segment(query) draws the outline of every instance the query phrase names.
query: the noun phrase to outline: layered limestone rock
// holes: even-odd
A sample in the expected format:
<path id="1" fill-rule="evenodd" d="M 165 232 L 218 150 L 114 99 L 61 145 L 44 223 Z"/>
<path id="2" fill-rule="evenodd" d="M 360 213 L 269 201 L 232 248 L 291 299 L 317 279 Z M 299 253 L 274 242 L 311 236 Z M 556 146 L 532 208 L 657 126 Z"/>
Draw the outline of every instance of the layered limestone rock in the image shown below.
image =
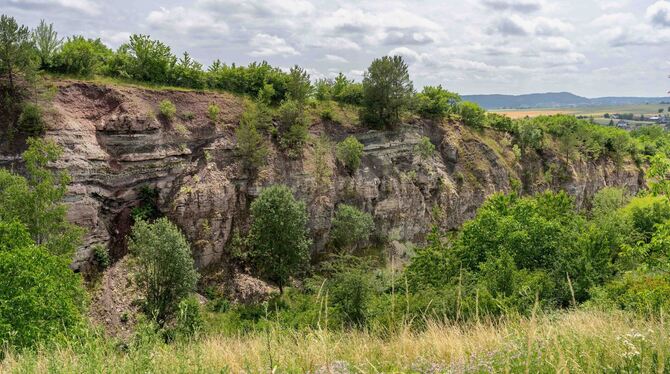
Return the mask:
<path id="1" fill-rule="evenodd" d="M 338 203 L 353 204 L 372 214 L 376 224 L 375 237 L 403 242 L 421 243 L 433 225 L 452 230 L 473 216 L 488 195 L 521 187 L 524 193 L 532 193 L 549 188 L 567 190 L 580 206 L 587 204 L 595 192 L 605 186 L 623 186 L 634 193 L 642 186 L 641 170 L 629 160 L 619 165 L 608 159 L 593 161 L 576 158 L 567 163 L 549 148 L 544 154 L 531 153 L 518 159 L 512 150 L 510 135 L 492 131 L 476 132 L 457 123 L 439 124 L 417 121 L 393 131 L 369 131 L 318 120 L 309 128 L 313 136 L 328 134 L 334 143 L 352 133 L 365 145 L 361 168 L 353 174 L 337 165 L 332 151 L 324 162 L 333 172 L 328 184 L 316 186 L 313 147 L 308 145 L 299 159 L 290 159 L 275 147 L 275 141 L 268 135 L 270 154 L 267 165 L 252 175 L 245 172 L 235 152 L 235 130 L 244 106 L 240 98 L 224 94 L 150 90 L 130 87 L 113 87 L 77 82 L 61 82 L 55 100 L 48 136 L 64 147 L 66 153 L 56 166 L 68 170 L 73 178 L 68 197 L 70 220 L 88 229 L 86 240 L 75 260 L 75 267 L 84 268 L 92 245 L 109 245 L 115 258 L 125 255 L 125 238 L 132 222 L 130 212 L 138 203 L 140 188 L 147 186 L 158 190 L 158 208 L 181 228 L 191 241 L 197 265 L 201 268 L 226 258 L 228 244 L 235 229 L 245 230 L 249 225 L 248 209 L 250 203 L 266 185 L 281 183 L 290 186 L 298 197 L 308 204 L 314 253 L 326 249 L 331 220 Z M 425 135 L 438 148 L 433 156 L 422 159 L 414 149 Z M 166 98 L 177 106 L 177 118 L 171 121 L 161 118 L 157 105 Z M 207 106 L 212 102 L 221 107 L 220 122 L 214 125 L 207 117 Z"/>

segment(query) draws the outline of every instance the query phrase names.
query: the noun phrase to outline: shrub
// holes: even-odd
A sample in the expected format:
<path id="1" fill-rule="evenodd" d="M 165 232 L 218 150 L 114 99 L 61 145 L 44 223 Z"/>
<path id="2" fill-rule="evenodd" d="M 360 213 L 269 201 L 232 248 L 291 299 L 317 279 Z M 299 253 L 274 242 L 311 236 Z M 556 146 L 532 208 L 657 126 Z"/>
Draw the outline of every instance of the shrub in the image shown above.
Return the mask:
<path id="1" fill-rule="evenodd" d="M 385 56 L 373 61 L 365 74 L 363 82 L 363 95 L 362 100 L 363 106 L 361 118 L 371 125 L 381 127 L 393 126 L 399 123 L 401 112 L 409 106 L 413 92 L 413 87 L 409 76 L 408 67 L 401 56 Z"/>
<path id="2" fill-rule="evenodd" d="M 414 146 L 414 152 L 419 155 L 421 159 L 427 159 L 433 156 L 435 152 L 436 148 L 429 138 L 424 136 L 421 139 L 419 143 Z"/>
<path id="3" fill-rule="evenodd" d="M 254 103 L 248 103 L 240 121 L 240 125 L 235 132 L 237 140 L 236 149 L 236 154 L 242 158 L 244 166 L 247 170 L 253 170 L 265 164 L 265 160 L 268 152 L 265 144 L 260 133 L 258 132 L 257 127 L 261 120 L 261 115 L 257 107 Z"/>
<path id="4" fill-rule="evenodd" d="M 132 34 L 130 38 L 129 42 L 121 45 L 110 63 L 110 72 L 114 75 L 131 78 L 136 80 L 157 83 L 170 83 L 172 69 L 177 63 L 177 59 L 172 53 L 170 47 L 157 40 L 153 40 L 147 35 Z"/>
<path id="5" fill-rule="evenodd" d="M 166 99 L 160 102 L 159 107 L 159 111 L 162 116 L 169 121 L 171 121 L 174 117 L 177 111 L 175 106 L 170 100 Z"/>
<path id="6" fill-rule="evenodd" d="M 251 228 L 249 234 L 249 243 L 253 252 L 252 256 L 258 270 L 263 276 L 278 285 L 281 293 L 290 278 L 306 267 L 308 262 L 310 241 L 307 236 L 307 215 L 304 203 L 296 200 L 287 186 L 276 185 L 264 189 L 259 196 L 251 205 Z"/>
<path id="7" fill-rule="evenodd" d="M 610 309 L 614 308 L 626 310 L 645 315 L 658 315 L 661 311 L 665 312 L 670 309 L 670 283 L 666 276 L 658 274 L 650 274 L 635 272 L 625 273 L 621 278 L 615 279 L 601 287 L 599 287 L 593 290 L 594 297 L 592 304 L 598 306 Z"/>
<path id="8" fill-rule="evenodd" d="M 308 133 L 308 128 L 307 121 L 304 115 L 303 109 L 299 102 L 292 100 L 285 100 L 279 108 L 279 115 L 281 124 L 280 129 L 280 145 L 285 149 L 289 151 L 289 156 L 296 157 L 300 156 L 303 147 L 307 139 Z"/>
<path id="9" fill-rule="evenodd" d="M 311 94 L 312 88 L 309 74 L 302 68 L 297 65 L 291 68 L 289 73 L 287 83 L 286 82 L 288 98 L 302 104 L 305 103 L 310 94 Z"/>
<path id="10" fill-rule="evenodd" d="M 55 58 L 54 69 L 63 73 L 87 76 L 101 72 L 105 65 L 112 55 L 112 51 L 103 44 L 100 39 L 87 39 L 82 36 L 69 37 L 62 46 Z"/>
<path id="11" fill-rule="evenodd" d="M 336 145 L 336 155 L 338 160 L 353 173 L 359 168 L 364 148 L 363 144 L 359 142 L 357 138 L 353 136 L 349 136 L 344 140 Z"/>
<path id="12" fill-rule="evenodd" d="M 108 268 L 111 264 L 111 260 L 107 246 L 99 245 L 95 245 L 93 248 L 93 259 L 95 263 L 99 268 L 104 269 Z"/>
<path id="13" fill-rule="evenodd" d="M 0 342 L 4 347 L 21 348 L 33 347 L 41 343 L 58 338 L 62 335 L 76 333 L 78 328 L 83 326 L 83 312 L 85 296 L 80 277 L 69 269 L 70 259 L 56 257 L 42 247 L 31 244 L 6 250 L 0 250 Z M 23 226 L 19 233 L 22 238 L 28 233 Z"/>
<path id="14" fill-rule="evenodd" d="M 471 102 L 462 102 L 458 104 L 458 113 L 461 117 L 462 120 L 465 125 L 476 128 L 480 128 L 484 126 L 486 118 L 486 114 L 485 110 L 475 103 Z"/>
<path id="15" fill-rule="evenodd" d="M 276 104 L 286 99 L 287 91 L 288 74 L 278 68 L 270 66 L 267 62 L 256 63 L 252 63 L 247 66 L 226 65 L 217 60 L 209 67 L 208 71 L 209 87 L 215 88 L 248 95 L 253 98 L 257 98 L 264 101 L 268 104 Z"/>
<path id="16" fill-rule="evenodd" d="M 334 245 L 341 250 L 350 248 L 360 242 L 368 240 L 374 227 L 374 222 L 372 216 L 368 213 L 363 212 L 352 206 L 340 203 L 333 219 L 330 233 L 330 237 Z"/>
<path id="17" fill-rule="evenodd" d="M 175 329 L 178 336 L 182 336 L 188 338 L 196 336 L 198 332 L 202 329 L 204 322 L 200 310 L 200 303 L 193 295 L 180 301 L 178 306 Z"/>
<path id="18" fill-rule="evenodd" d="M 332 169 L 329 163 L 330 156 L 332 152 L 332 145 L 327 137 L 323 136 L 316 139 L 314 143 L 314 177 L 317 190 L 330 186 L 331 181 L 330 179 L 333 173 Z"/>
<path id="19" fill-rule="evenodd" d="M 366 323 L 369 307 L 374 291 L 370 265 L 363 260 L 358 259 L 354 257 L 343 257 L 338 259 L 330 265 L 332 273 L 331 277 L 328 281 L 328 288 L 331 302 L 341 316 L 341 319 L 349 325 L 356 327 L 363 327 Z"/>
<path id="20" fill-rule="evenodd" d="M 510 117 L 496 113 L 486 113 L 486 121 L 487 126 L 496 130 L 510 133 L 514 133 L 516 129 L 515 128 L 515 123 Z"/>
<path id="21" fill-rule="evenodd" d="M 340 72 L 332 84 L 331 92 L 333 100 L 343 104 L 358 105 L 362 105 L 363 91 L 363 86 L 359 83 L 354 83 L 354 81 L 347 78 Z"/>
<path id="22" fill-rule="evenodd" d="M 27 134 L 36 135 L 41 134 L 44 130 L 44 122 L 42 118 L 42 112 L 41 108 L 37 105 L 30 103 L 26 103 L 23 107 L 21 114 L 18 121 L 19 129 L 23 132 Z"/>
<path id="23" fill-rule="evenodd" d="M 159 218 L 153 224 L 138 220 L 133 227 L 131 237 L 129 241 L 129 249 L 134 258 L 134 271 L 138 286 L 143 295 L 147 314 L 162 326 L 173 317 L 176 308 L 180 301 L 187 297 L 195 288 L 198 275 L 194 268 L 194 262 L 192 258 L 189 244 L 179 229 L 165 218 Z"/>
<path id="24" fill-rule="evenodd" d="M 442 86 L 425 86 L 422 91 L 422 92 L 416 95 L 416 109 L 419 114 L 424 117 L 434 119 L 443 119 L 448 113 L 452 112 L 455 106 L 461 99 L 459 95 L 443 89 Z"/>
<path id="25" fill-rule="evenodd" d="M 210 103 L 208 107 L 208 117 L 212 123 L 216 124 L 218 121 L 219 116 L 220 112 L 220 108 L 217 104 L 213 103 Z"/>

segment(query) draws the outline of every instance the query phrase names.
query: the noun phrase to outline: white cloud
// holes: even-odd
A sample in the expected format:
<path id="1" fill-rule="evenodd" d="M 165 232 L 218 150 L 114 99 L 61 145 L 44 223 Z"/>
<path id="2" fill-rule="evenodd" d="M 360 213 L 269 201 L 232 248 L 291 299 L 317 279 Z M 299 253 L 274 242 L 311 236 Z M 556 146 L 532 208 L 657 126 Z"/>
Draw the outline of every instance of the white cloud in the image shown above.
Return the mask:
<path id="1" fill-rule="evenodd" d="M 193 9 L 178 6 L 173 8 L 163 8 L 150 12 L 147 17 L 147 21 L 151 26 L 167 30 L 171 32 L 182 34 L 199 33 L 198 37 L 212 38 L 224 34 L 228 33 L 229 29 L 228 25 L 220 19 L 216 19 L 210 14 Z"/>
<path id="2" fill-rule="evenodd" d="M 647 8 L 646 15 L 649 20 L 655 25 L 662 27 L 670 27 L 670 1 L 658 1 L 653 4 Z"/>
<path id="3" fill-rule="evenodd" d="M 99 5 L 89 0 L 9 0 L 10 3 L 18 7 L 32 7 L 51 6 L 55 6 L 73 10 L 89 15 L 98 15 L 101 13 Z"/>
<path id="4" fill-rule="evenodd" d="M 482 0 L 482 4 L 486 7 L 498 11 L 512 11 L 524 13 L 528 13 L 537 11 L 542 8 L 542 3 L 537 0 Z"/>
<path id="5" fill-rule="evenodd" d="M 343 63 L 347 63 L 348 61 L 348 60 L 340 56 L 331 54 L 327 54 L 323 57 L 327 60 L 333 62 Z"/>
<path id="6" fill-rule="evenodd" d="M 300 54 L 296 49 L 291 46 L 282 38 L 272 35 L 260 33 L 253 37 L 250 43 L 253 49 L 249 54 L 252 56 L 272 56 L 276 55 L 283 56 L 299 55 Z"/>
<path id="7" fill-rule="evenodd" d="M 305 0 L 201 0 L 196 4 L 208 9 L 221 12 L 224 14 L 231 14 L 264 17 L 289 16 L 301 16 L 311 14 L 315 9 L 314 5 L 309 1 Z"/>

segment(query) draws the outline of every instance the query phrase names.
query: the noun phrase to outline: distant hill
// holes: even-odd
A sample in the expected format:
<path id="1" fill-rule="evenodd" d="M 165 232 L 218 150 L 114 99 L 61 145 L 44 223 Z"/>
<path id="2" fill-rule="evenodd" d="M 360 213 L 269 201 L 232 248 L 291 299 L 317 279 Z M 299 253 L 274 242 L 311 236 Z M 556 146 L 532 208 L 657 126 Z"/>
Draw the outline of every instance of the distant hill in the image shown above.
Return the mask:
<path id="1" fill-rule="evenodd" d="M 475 102 L 487 109 L 500 109 L 507 108 L 512 109 L 535 108 L 559 108 L 572 107 L 595 106 L 607 106 L 648 104 L 670 103 L 670 97 L 614 97 L 588 98 L 576 95 L 566 92 L 559 92 L 557 93 L 543 93 L 519 95 L 501 95 L 497 94 L 485 95 L 463 95 L 463 100 Z"/>

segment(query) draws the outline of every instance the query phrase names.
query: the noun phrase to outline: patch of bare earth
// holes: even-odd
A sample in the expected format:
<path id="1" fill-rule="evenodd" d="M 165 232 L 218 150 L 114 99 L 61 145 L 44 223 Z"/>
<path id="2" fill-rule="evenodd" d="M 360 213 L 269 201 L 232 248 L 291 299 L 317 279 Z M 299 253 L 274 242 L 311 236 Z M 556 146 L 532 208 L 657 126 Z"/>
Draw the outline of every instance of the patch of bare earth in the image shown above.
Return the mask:
<path id="1" fill-rule="evenodd" d="M 103 328 L 108 335 L 114 337 L 124 340 L 129 339 L 134 330 L 139 312 L 139 308 L 136 302 L 140 297 L 133 278 L 130 271 L 127 257 L 117 262 L 103 273 L 99 288 L 93 294 L 90 310 L 90 317 L 93 323 Z"/>

